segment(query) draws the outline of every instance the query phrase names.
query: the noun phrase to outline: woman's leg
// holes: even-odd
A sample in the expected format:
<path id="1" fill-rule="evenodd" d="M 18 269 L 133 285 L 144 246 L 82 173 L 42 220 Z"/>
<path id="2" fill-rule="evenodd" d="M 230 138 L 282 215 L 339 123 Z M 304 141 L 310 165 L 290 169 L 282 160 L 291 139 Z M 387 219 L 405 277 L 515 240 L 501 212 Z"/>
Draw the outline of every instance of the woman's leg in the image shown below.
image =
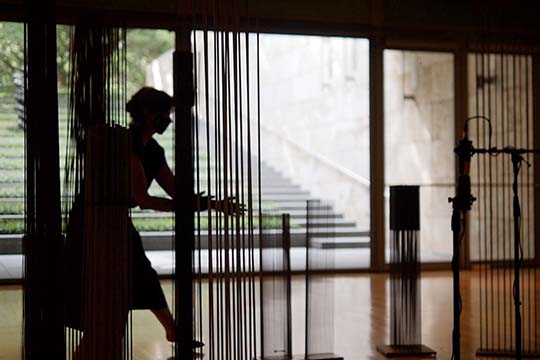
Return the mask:
<path id="1" fill-rule="evenodd" d="M 172 315 L 168 307 L 157 309 L 150 309 L 165 329 L 166 333 L 166 337 L 168 341 L 175 341 L 175 323 Z"/>

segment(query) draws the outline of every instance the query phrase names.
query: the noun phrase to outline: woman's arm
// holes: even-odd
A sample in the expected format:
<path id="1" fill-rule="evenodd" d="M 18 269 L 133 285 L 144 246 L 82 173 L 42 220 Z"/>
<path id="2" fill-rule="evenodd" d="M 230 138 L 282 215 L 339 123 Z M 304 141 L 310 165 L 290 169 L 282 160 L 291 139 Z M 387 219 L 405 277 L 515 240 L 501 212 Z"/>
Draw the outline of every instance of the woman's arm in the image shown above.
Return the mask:
<path id="1" fill-rule="evenodd" d="M 203 211 L 208 209 L 208 208 L 219 211 L 224 211 L 226 206 L 231 214 L 235 214 L 237 210 L 241 213 L 243 213 L 245 209 L 244 205 L 240 203 L 238 210 L 234 199 L 234 197 L 226 199 L 220 200 L 209 199 L 201 194 L 194 195 L 194 200 L 196 201 L 195 206 L 198 210 L 196 211 Z M 156 180 L 160 186 L 164 189 L 167 194 L 173 198 L 175 197 L 175 176 L 167 164 L 165 163 L 159 170 L 156 177 Z"/>
<path id="2" fill-rule="evenodd" d="M 167 163 L 165 163 L 158 171 L 156 176 L 156 180 L 158 183 L 172 199 L 175 197 L 175 176 L 172 172 Z"/>
<path id="3" fill-rule="evenodd" d="M 147 184 L 143 166 L 140 160 L 137 156 L 132 156 L 132 167 L 133 171 L 132 178 L 132 190 L 135 203 L 142 209 L 150 209 L 160 211 L 173 211 L 174 207 L 173 199 L 150 196 L 147 191 Z"/>
<path id="4" fill-rule="evenodd" d="M 164 189 L 167 194 L 173 198 L 175 197 L 175 176 L 166 162 L 158 171 L 156 176 L 156 180 L 160 186 Z M 215 204 L 215 200 L 210 200 L 210 206 L 208 203 L 208 197 L 197 194 L 199 195 L 194 195 L 195 207 L 198 211 L 203 211 L 208 209 L 208 207 L 214 208 Z"/>

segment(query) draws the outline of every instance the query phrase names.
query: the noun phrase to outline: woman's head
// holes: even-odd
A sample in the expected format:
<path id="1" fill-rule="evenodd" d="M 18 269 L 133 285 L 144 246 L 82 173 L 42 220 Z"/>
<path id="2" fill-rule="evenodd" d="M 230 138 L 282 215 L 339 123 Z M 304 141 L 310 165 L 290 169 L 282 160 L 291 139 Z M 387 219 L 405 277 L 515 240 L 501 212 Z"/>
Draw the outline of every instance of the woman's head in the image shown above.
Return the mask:
<path id="1" fill-rule="evenodd" d="M 143 87 L 133 95 L 126 105 L 126 111 L 132 116 L 132 125 L 144 128 L 151 128 L 156 132 L 163 133 L 171 121 L 170 120 L 170 112 L 173 106 L 173 100 L 169 95 L 162 91 L 149 87 Z"/>

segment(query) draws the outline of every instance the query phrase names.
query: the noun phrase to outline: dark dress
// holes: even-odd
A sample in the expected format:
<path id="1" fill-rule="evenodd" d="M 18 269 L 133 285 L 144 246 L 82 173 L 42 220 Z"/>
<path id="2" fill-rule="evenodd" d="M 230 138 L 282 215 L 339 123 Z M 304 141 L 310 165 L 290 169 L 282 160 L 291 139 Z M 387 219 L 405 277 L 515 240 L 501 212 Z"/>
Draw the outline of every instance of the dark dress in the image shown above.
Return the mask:
<path id="1" fill-rule="evenodd" d="M 159 282 L 157 273 L 151 266 L 151 264 L 144 251 L 140 234 L 135 228 L 130 220 L 132 246 L 132 296 L 132 309 L 156 309 L 163 308 L 167 306 L 166 300 Z M 143 166 L 148 188 L 157 176 L 160 169 L 166 164 L 166 160 L 163 148 L 152 137 L 146 144 L 143 144 L 140 133 L 132 128 L 132 135 L 133 152 L 140 159 Z"/>
<path id="2" fill-rule="evenodd" d="M 79 194 L 71 210 L 66 236 L 67 287 L 66 325 L 75 328 L 80 329 L 81 308 L 82 242 L 84 214 L 83 215 L 84 201 Z M 143 246 L 141 236 L 129 219 L 130 233 L 129 243 L 132 251 L 130 267 L 131 285 L 131 296 L 130 309 L 159 309 L 168 306 L 156 271 L 152 268 L 151 263 L 146 256 Z M 140 160 L 143 166 L 148 187 L 156 177 L 159 171 L 166 163 L 164 150 L 153 138 L 145 145 L 142 140 L 139 132 L 131 128 L 133 152 Z"/>

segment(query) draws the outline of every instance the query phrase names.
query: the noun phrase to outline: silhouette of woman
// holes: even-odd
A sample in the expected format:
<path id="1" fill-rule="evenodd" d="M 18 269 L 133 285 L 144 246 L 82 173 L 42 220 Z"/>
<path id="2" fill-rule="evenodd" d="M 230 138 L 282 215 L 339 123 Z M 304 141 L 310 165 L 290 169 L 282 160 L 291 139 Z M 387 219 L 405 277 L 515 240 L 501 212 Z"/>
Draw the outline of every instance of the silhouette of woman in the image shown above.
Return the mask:
<path id="1" fill-rule="evenodd" d="M 164 92 L 150 87 L 144 87 L 135 93 L 125 107 L 127 111 L 131 116 L 132 120 L 130 127 L 132 134 L 133 157 L 132 170 L 132 188 L 134 203 L 142 209 L 148 209 L 160 211 L 174 211 L 175 183 L 175 178 L 166 161 L 164 150 L 152 136 L 157 133 L 163 134 L 171 122 L 170 113 L 172 106 L 172 98 Z M 136 229 L 132 227 L 133 264 L 132 269 L 132 287 L 133 309 L 150 309 L 164 327 L 167 340 L 175 341 L 175 323 L 167 304 L 156 273 L 145 254 L 140 236 Z M 154 179 L 163 188 L 170 198 L 157 197 L 149 195 L 147 190 Z M 224 208 L 224 202 L 230 201 L 229 209 L 234 209 L 232 197 L 221 201 L 210 200 L 210 207 L 218 210 Z M 201 196 L 198 203 L 202 206 L 197 210 L 201 211 L 206 210 L 208 197 Z M 193 347 L 200 347 L 205 344 L 194 340 Z"/>
<path id="2" fill-rule="evenodd" d="M 159 211 L 174 211 L 175 177 L 167 163 L 164 150 L 152 136 L 157 133 L 163 134 L 171 122 L 170 115 L 173 104 L 172 98 L 164 92 L 150 87 L 143 87 L 133 95 L 125 106 L 132 119 L 130 127 L 133 154 L 132 159 L 132 207 L 138 206 L 142 209 L 149 209 Z M 168 341 L 175 341 L 175 322 L 169 309 L 157 275 L 144 251 L 141 236 L 130 221 L 130 236 L 131 256 L 130 273 L 132 286 L 130 309 L 149 309 L 164 327 Z M 82 252 L 81 247 L 81 233 L 83 228 L 82 201 L 76 200 L 70 215 L 70 220 L 67 231 L 67 238 L 68 268 L 74 269 L 68 293 L 68 326 L 80 329 L 80 308 L 81 300 L 80 287 L 80 261 Z M 163 188 L 170 198 L 152 196 L 148 194 L 148 189 L 154 180 Z M 229 202 L 228 208 L 235 209 L 233 197 L 218 201 L 211 199 L 210 204 L 211 208 L 218 210 L 225 208 L 225 202 Z M 207 210 L 208 197 L 199 195 L 199 211 Z M 194 340 L 193 347 L 201 347 L 205 344 Z"/>
<path id="3" fill-rule="evenodd" d="M 149 196 L 147 189 L 155 179 L 171 198 L 175 197 L 175 183 L 174 176 L 166 161 L 164 150 L 153 137 L 154 133 L 163 134 L 171 122 L 170 113 L 172 106 L 172 98 L 164 92 L 148 87 L 144 87 L 137 92 L 126 105 L 127 112 L 131 115 L 132 121 L 130 126 L 132 137 L 133 156 L 132 161 L 132 187 L 134 206 L 138 206 L 142 209 L 150 209 L 160 211 L 173 211 L 173 199 Z M 150 309 L 164 327 L 167 340 L 174 341 L 175 337 L 174 330 L 175 326 L 172 315 L 168 307 L 156 273 L 145 254 L 140 235 L 136 229 L 131 224 L 132 250 L 132 309 Z"/>

